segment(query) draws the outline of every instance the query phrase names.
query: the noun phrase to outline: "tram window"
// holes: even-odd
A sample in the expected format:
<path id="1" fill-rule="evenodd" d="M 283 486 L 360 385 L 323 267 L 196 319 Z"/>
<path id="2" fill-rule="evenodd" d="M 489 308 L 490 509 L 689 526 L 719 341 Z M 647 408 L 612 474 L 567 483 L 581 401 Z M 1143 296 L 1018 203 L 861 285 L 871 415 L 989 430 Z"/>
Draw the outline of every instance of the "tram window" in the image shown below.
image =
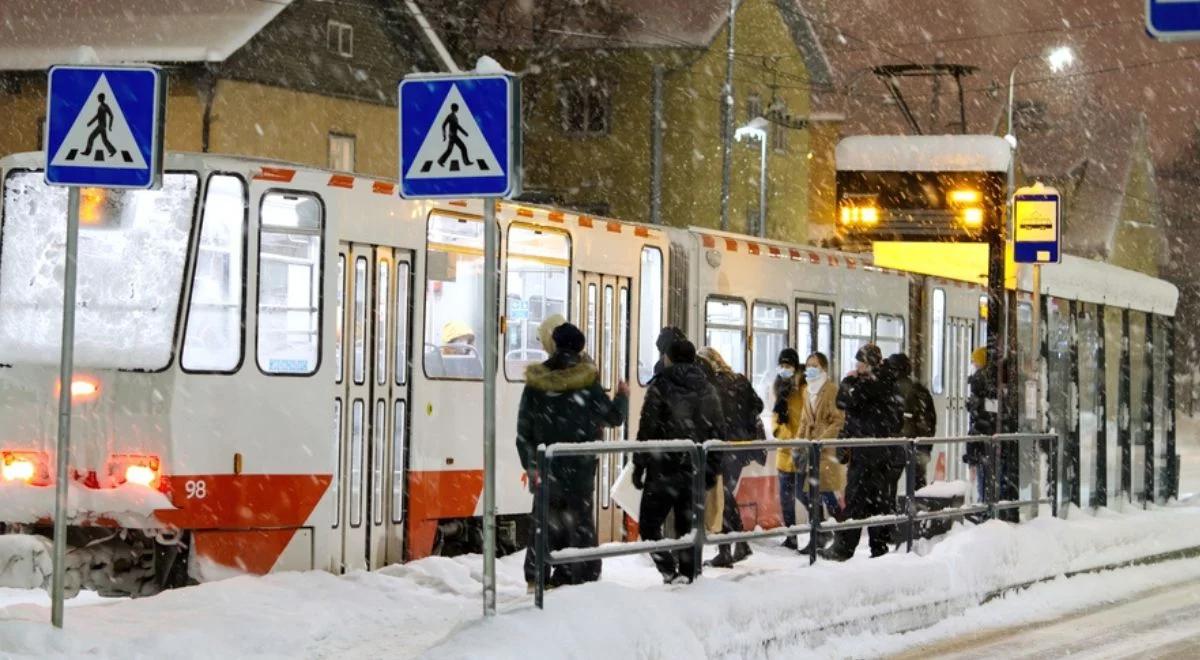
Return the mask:
<path id="1" fill-rule="evenodd" d="M 508 231 L 506 269 L 506 330 L 504 355 L 505 375 L 511 381 L 524 380 L 524 370 L 528 365 L 544 361 L 549 356 L 538 338 L 538 329 L 545 319 L 556 314 L 566 317 L 568 313 L 568 301 L 570 266 L 570 238 L 566 233 L 545 228 L 513 224 Z"/>
<path id="2" fill-rule="evenodd" d="M 867 313 L 845 311 L 841 315 L 841 337 L 839 355 L 839 362 L 844 371 L 848 371 L 854 368 L 856 361 L 855 357 L 859 348 L 871 341 L 871 316 Z"/>
<path id="3" fill-rule="evenodd" d="M 618 301 L 619 310 L 618 314 L 619 324 L 618 350 L 619 354 L 618 363 L 618 380 L 624 380 L 628 378 L 629 327 L 629 287 L 621 286 Z"/>
<path id="4" fill-rule="evenodd" d="M 483 259 L 484 225 L 481 221 L 434 213 L 430 216 L 427 233 L 426 270 L 427 287 L 425 299 L 424 366 L 427 377 L 434 379 L 482 380 L 483 365 L 477 339 L 482 338 L 483 312 L 480 302 L 483 298 Z"/>
<path id="5" fill-rule="evenodd" d="M 797 349 L 802 359 L 814 352 L 812 332 L 813 319 L 812 312 L 806 311 L 798 311 L 796 320 L 797 326 Z"/>
<path id="6" fill-rule="evenodd" d="M 615 355 L 613 340 L 613 326 L 614 288 L 610 285 L 606 285 L 604 289 L 603 310 L 603 364 L 601 374 L 601 385 L 606 390 L 611 389 L 613 384 L 614 361 Z"/>
<path id="7" fill-rule="evenodd" d="M 340 525 L 341 503 L 339 496 L 340 478 L 342 466 L 341 436 L 342 426 L 342 399 L 335 399 L 333 435 L 332 442 L 334 454 L 333 464 L 336 468 L 333 473 L 330 488 L 332 495 L 332 500 L 335 504 L 334 509 L 334 518 L 332 527 L 336 528 Z"/>
<path id="8" fill-rule="evenodd" d="M 357 527 L 362 524 L 363 447 L 365 427 L 365 413 L 363 400 L 355 400 L 352 405 L 350 464 L 350 483 L 349 487 L 350 507 L 349 522 L 352 527 Z"/>
<path id="9" fill-rule="evenodd" d="M 245 239 L 247 218 L 245 185 L 241 177 L 214 174 L 209 179 L 205 200 L 203 217 L 181 360 L 182 369 L 189 371 L 232 373 L 240 366 L 243 354 L 243 318 Z"/>
<path id="10" fill-rule="evenodd" d="M 705 345 L 715 348 L 727 361 L 734 372 L 744 374 L 746 370 L 745 358 L 746 352 L 746 304 L 739 300 L 710 298 L 706 301 L 705 312 Z"/>
<path id="11" fill-rule="evenodd" d="M 317 370 L 320 352 L 321 254 L 322 208 L 319 198 L 312 194 L 272 193 L 264 195 L 260 212 L 257 360 L 260 368 L 267 374 L 310 375 Z"/>
<path id="12" fill-rule="evenodd" d="M 365 257 L 358 257 L 355 261 L 353 315 L 352 325 L 353 341 L 353 379 L 355 384 L 363 384 L 365 380 L 366 360 L 366 341 L 367 307 L 366 291 L 367 281 L 367 261 Z"/>
<path id="13" fill-rule="evenodd" d="M 817 343 L 817 350 L 825 355 L 830 359 L 834 359 L 833 350 L 833 318 L 831 314 L 825 313 L 818 313 L 818 320 Z"/>
<path id="14" fill-rule="evenodd" d="M 403 498 L 405 479 L 404 479 L 406 411 L 406 405 L 404 401 L 396 401 L 394 405 L 393 432 L 393 445 L 392 449 L 393 463 L 391 520 L 395 523 L 403 522 Z"/>
<path id="15" fill-rule="evenodd" d="M 390 262 L 380 261 L 377 266 L 376 305 L 376 364 L 377 383 L 382 386 L 388 382 L 387 377 L 388 319 L 389 301 Z"/>
<path id="16" fill-rule="evenodd" d="M 752 382 L 757 391 L 763 389 L 771 378 L 776 367 L 778 354 L 788 345 L 788 311 L 785 305 L 755 302 L 753 306 L 753 332 L 751 345 L 752 357 Z"/>
<path id="17" fill-rule="evenodd" d="M 876 343 L 885 357 L 904 351 L 905 329 L 905 320 L 899 316 L 880 314 L 876 316 L 875 331 Z"/>
<path id="18" fill-rule="evenodd" d="M 979 305 L 978 320 L 976 330 L 976 338 L 975 345 L 980 346 L 987 346 L 987 326 L 989 302 L 987 294 L 979 296 Z"/>
<path id="19" fill-rule="evenodd" d="M 594 284 L 589 284 L 587 290 L 586 312 L 585 325 L 586 342 L 585 349 L 588 355 L 594 360 L 600 359 L 597 349 L 597 341 L 596 337 L 597 323 L 597 286 Z"/>
<path id="20" fill-rule="evenodd" d="M 338 273 L 336 301 L 335 361 L 337 370 L 335 382 L 339 384 L 343 381 L 345 368 L 343 359 L 345 313 L 345 279 L 346 259 L 344 255 L 339 254 L 338 261 Z"/>
<path id="21" fill-rule="evenodd" d="M 395 360 L 396 384 L 403 385 L 407 384 L 408 367 L 408 345 L 409 290 L 410 268 L 408 262 L 399 262 L 396 269 L 396 313 Z"/>
<path id="22" fill-rule="evenodd" d="M 659 358 L 656 341 L 662 326 L 663 255 L 658 248 L 647 246 L 642 248 L 641 259 L 639 293 L 639 316 L 637 360 L 638 364 L 638 382 L 643 385 L 647 384 L 654 375 L 654 365 Z"/>
<path id="23" fill-rule="evenodd" d="M 945 290 L 940 288 L 934 288 L 932 297 L 931 342 L 932 394 L 943 394 L 945 389 L 945 349 L 946 297 Z"/>
<path id="24" fill-rule="evenodd" d="M 371 506 L 373 513 L 372 517 L 374 524 L 379 525 L 383 523 L 383 504 L 384 500 L 383 481 L 383 460 L 386 437 L 386 403 L 381 399 L 376 402 L 374 424 L 374 436 L 372 445 L 371 490 Z"/>

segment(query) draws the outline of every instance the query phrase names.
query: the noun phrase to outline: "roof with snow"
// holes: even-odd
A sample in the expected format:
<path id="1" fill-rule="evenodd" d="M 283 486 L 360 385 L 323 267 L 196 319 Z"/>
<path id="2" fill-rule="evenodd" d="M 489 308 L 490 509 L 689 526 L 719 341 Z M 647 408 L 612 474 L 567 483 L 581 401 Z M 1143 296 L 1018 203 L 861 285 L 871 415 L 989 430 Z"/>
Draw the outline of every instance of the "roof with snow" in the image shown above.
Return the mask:
<path id="1" fill-rule="evenodd" d="M 289 4 L 290 0 L 56 0 L 5 0 L 0 10 L 0 68 L 7 70 L 44 70 L 55 64 L 223 61 L 243 45 Z"/>
<path id="2" fill-rule="evenodd" d="M 981 171 L 1006 172 L 1011 158 L 1011 148 L 1004 139 L 990 135 L 865 135 L 845 138 L 837 145 L 835 157 L 838 171 L 872 171 L 977 172 Z"/>

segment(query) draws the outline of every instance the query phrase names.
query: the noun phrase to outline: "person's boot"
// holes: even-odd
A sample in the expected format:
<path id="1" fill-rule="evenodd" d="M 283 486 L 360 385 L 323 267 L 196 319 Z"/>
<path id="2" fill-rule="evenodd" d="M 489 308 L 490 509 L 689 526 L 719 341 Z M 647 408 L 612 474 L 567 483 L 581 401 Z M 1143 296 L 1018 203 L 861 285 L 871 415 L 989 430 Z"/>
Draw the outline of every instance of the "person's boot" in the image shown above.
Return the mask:
<path id="1" fill-rule="evenodd" d="M 730 546 L 727 544 L 720 544 L 717 556 L 704 562 L 705 566 L 721 568 L 731 568 L 735 560 L 730 552 Z"/>
<path id="2" fill-rule="evenodd" d="M 818 556 L 823 559 L 830 561 L 844 562 L 848 560 L 853 556 L 853 552 L 846 552 L 835 542 L 831 547 L 818 550 Z"/>
<path id="3" fill-rule="evenodd" d="M 737 542 L 734 547 L 732 558 L 733 563 L 737 563 L 744 560 L 754 553 L 747 542 Z"/>
<path id="4" fill-rule="evenodd" d="M 795 536 L 787 536 L 781 544 L 782 547 L 794 550 L 798 548 L 797 541 Z"/>

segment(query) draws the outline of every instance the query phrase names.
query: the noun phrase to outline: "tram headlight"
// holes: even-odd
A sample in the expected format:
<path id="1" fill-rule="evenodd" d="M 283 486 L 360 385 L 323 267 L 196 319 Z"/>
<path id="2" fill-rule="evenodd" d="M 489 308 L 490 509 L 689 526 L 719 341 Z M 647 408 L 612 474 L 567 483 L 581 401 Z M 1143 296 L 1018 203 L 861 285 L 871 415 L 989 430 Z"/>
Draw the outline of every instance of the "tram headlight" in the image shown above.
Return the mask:
<path id="1" fill-rule="evenodd" d="M 970 207 L 962 210 L 961 218 L 963 225 L 969 228 L 978 228 L 982 226 L 984 218 L 984 214 L 982 208 L 976 207 Z"/>
<path id="2" fill-rule="evenodd" d="M 108 475 L 112 485 L 117 486 L 126 483 L 130 483 L 152 488 L 159 488 L 161 481 L 161 462 L 157 456 L 149 455 L 125 454 L 113 454 L 108 461 Z"/>
<path id="3" fill-rule="evenodd" d="M 949 197 L 951 203 L 957 205 L 978 204 L 981 200 L 981 194 L 978 190 L 970 189 L 955 189 L 950 192 Z"/>
<path id="4" fill-rule="evenodd" d="M 879 219 L 879 213 L 877 208 L 873 206 L 867 206 L 859 209 L 859 214 L 861 223 L 867 225 L 874 225 L 878 223 Z"/>
<path id="5" fill-rule="evenodd" d="M 33 485 L 46 485 L 50 483 L 47 456 L 41 452 L 5 451 L 0 453 L 0 479 L 6 482 L 21 482 Z"/>

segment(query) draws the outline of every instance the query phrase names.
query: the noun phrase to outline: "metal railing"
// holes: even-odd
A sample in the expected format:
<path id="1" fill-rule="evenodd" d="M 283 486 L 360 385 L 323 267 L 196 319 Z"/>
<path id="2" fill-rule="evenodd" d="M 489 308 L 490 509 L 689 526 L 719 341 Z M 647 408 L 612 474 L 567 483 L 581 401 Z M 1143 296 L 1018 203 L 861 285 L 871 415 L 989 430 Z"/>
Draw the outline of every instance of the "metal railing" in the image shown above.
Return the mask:
<path id="1" fill-rule="evenodd" d="M 543 608 L 547 575 L 554 566 L 636 554 L 691 549 L 697 573 L 702 567 L 703 546 L 809 533 L 812 537 L 819 533 L 884 526 L 902 526 L 906 552 L 912 552 L 917 522 L 979 514 L 995 519 L 1000 512 L 1031 505 L 1050 504 L 1052 515 L 1057 516 L 1059 507 L 1058 482 L 1059 436 L 1054 434 L 998 434 L 987 436 L 965 436 L 934 438 L 841 439 L 829 440 L 768 440 L 735 442 L 712 440 L 699 444 L 686 440 L 596 442 L 541 445 L 537 448 L 538 494 L 535 516 L 535 606 Z M 692 533 L 677 539 L 616 543 L 590 548 L 571 548 L 555 551 L 548 549 L 549 491 L 549 473 L 554 458 L 648 452 L 674 452 L 690 454 L 692 467 Z M 710 453 L 765 450 L 804 449 L 809 453 L 804 478 L 808 491 L 808 523 L 762 530 L 705 534 L 705 468 Z M 905 451 L 905 510 L 899 514 L 825 523 L 821 522 L 819 489 L 821 450 L 825 448 L 903 447 Z M 936 511 L 916 512 L 917 445 L 961 444 L 983 441 L 990 449 L 983 458 L 989 469 L 984 502 Z M 999 500 L 996 495 L 1001 442 L 1049 442 L 1047 481 L 1048 497 L 1036 497 L 1026 500 Z M 817 562 L 818 543 L 809 543 L 809 564 Z"/>

